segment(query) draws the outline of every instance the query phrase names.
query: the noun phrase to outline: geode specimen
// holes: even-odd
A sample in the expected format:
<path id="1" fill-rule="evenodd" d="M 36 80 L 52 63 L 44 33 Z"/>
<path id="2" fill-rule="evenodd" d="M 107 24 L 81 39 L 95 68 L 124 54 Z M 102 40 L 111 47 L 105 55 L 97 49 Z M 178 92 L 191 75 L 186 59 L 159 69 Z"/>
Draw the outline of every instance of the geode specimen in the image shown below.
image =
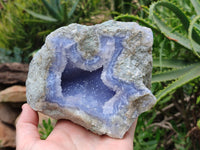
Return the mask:
<path id="1" fill-rule="evenodd" d="M 44 113 L 56 119 L 68 119 L 100 135 L 105 134 L 115 138 L 122 138 L 139 114 L 149 109 L 155 104 L 156 100 L 149 89 L 151 84 L 152 58 L 151 53 L 153 41 L 152 31 L 148 28 L 139 26 L 136 22 L 118 22 L 113 20 L 92 26 L 88 26 L 76 24 L 72 24 L 68 26 L 60 28 L 48 35 L 45 43 L 39 51 L 35 55 L 30 65 L 29 69 L 28 78 L 26 83 L 27 89 L 27 98 L 28 102 L 33 109 Z"/>

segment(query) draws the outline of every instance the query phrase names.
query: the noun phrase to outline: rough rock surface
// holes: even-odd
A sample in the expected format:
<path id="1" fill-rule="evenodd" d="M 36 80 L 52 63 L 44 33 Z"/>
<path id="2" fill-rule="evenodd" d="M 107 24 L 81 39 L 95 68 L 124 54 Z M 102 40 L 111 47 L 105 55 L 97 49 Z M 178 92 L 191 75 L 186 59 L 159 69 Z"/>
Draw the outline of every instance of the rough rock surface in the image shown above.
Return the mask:
<path id="1" fill-rule="evenodd" d="M 19 114 L 14 108 L 13 110 L 11 106 L 10 108 L 10 105 L 6 103 L 0 103 L 0 121 L 1 121 L 8 124 L 14 125 L 16 119 Z"/>
<path id="2" fill-rule="evenodd" d="M 22 102 L 26 102 L 26 87 L 24 86 L 20 86 L 17 85 L 13 86 L 1 91 L 0 94 L 0 102 L 14 102 L 16 103 L 19 102 L 17 103 Z"/>
<path id="3" fill-rule="evenodd" d="M 8 84 L 6 85 L 15 84 L 24 84 L 26 80 L 28 71 L 28 64 L 12 63 L 6 63 L 4 64 L 0 64 L 0 84 Z"/>
<path id="4" fill-rule="evenodd" d="M 118 22 L 110 20 L 101 24 L 90 26 L 75 24 L 60 28 L 53 32 L 46 38 L 46 42 L 34 57 L 29 68 L 28 78 L 26 82 L 27 90 L 27 100 L 31 107 L 37 111 L 40 111 L 56 119 L 68 119 L 100 135 L 105 134 L 115 138 L 122 138 L 131 125 L 141 113 L 149 109 L 155 104 L 156 100 L 149 89 L 151 84 L 152 58 L 151 53 L 153 41 L 152 31 L 148 28 L 140 26 L 136 23 L 132 22 Z"/>
<path id="5" fill-rule="evenodd" d="M 16 145 L 15 138 L 16 136 L 15 129 L 9 127 L 4 124 L 5 123 L 0 122 L 0 148 L 3 147 L 15 147 Z"/>

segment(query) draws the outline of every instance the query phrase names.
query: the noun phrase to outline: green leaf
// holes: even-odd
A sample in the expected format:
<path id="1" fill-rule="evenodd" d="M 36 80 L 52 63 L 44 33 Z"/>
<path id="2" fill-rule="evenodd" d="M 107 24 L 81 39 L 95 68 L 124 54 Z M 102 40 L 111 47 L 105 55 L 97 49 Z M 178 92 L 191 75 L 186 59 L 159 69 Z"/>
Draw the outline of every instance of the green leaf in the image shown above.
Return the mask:
<path id="1" fill-rule="evenodd" d="M 38 19 L 24 19 L 24 22 L 27 23 L 38 23 L 45 24 L 49 23 L 49 21 Z"/>
<path id="2" fill-rule="evenodd" d="M 48 125 L 44 119 L 42 122 L 45 129 L 47 130 L 48 129 Z"/>
<path id="3" fill-rule="evenodd" d="M 71 17 L 74 13 L 79 2 L 79 0 L 77 0 L 74 4 L 71 10 L 68 14 L 68 18 L 72 18 Z"/>
<path id="4" fill-rule="evenodd" d="M 59 6 L 60 4 L 60 0 L 50 0 L 51 7 L 52 6 L 53 6 L 55 10 L 59 11 L 60 10 Z M 57 13 L 58 13 L 58 12 L 57 11 Z"/>
<path id="5" fill-rule="evenodd" d="M 174 41 L 191 50 L 192 50 L 192 48 L 190 44 L 190 40 L 186 37 L 177 32 L 171 32 L 173 29 L 165 24 L 159 17 L 159 14 L 156 14 L 155 9 L 159 6 L 167 7 L 169 9 L 179 18 L 182 23 L 182 24 L 187 32 L 188 32 L 189 25 L 189 21 L 185 14 L 176 6 L 173 4 L 169 2 L 159 1 L 160 2 L 153 3 L 150 7 L 149 12 L 150 10 L 150 18 L 152 18 L 160 30 L 161 30 L 164 35 L 170 39 L 174 39 L 172 40 Z M 200 46 L 198 44 L 194 43 L 194 47 L 200 52 Z M 194 31 L 193 35 L 197 35 L 198 34 Z"/>
<path id="6" fill-rule="evenodd" d="M 200 127 L 200 118 L 197 122 L 197 125 L 199 129 Z"/>
<path id="7" fill-rule="evenodd" d="M 196 104 L 199 104 L 200 102 L 200 96 L 198 96 L 196 102 Z"/>
<path id="8" fill-rule="evenodd" d="M 156 141 L 158 140 L 150 140 L 152 141 L 148 141 L 142 144 L 148 146 L 153 146 L 153 144 L 155 148 L 158 142 Z"/>
<path id="9" fill-rule="evenodd" d="M 171 11 L 179 18 L 182 23 L 183 27 L 184 25 L 185 30 L 188 30 L 189 24 L 189 20 L 186 15 L 182 12 L 182 10 L 178 8 L 178 7 L 173 4 L 169 2 L 159 1 L 160 2 L 153 3 L 150 7 L 149 12 L 150 10 L 150 18 L 151 16 L 154 20 L 154 16 L 155 17 L 157 16 L 156 11 L 155 12 L 156 7 L 160 6 L 165 7 L 169 9 Z M 159 21 L 160 23 L 160 18 Z M 157 19 L 156 22 L 157 24 Z"/>
<path id="10" fill-rule="evenodd" d="M 150 28 L 156 32 L 160 32 L 159 29 L 156 28 L 153 24 L 138 16 L 126 14 L 123 14 L 119 15 L 113 19 L 117 21 L 118 20 L 126 19 L 130 20 L 130 19 L 134 21 L 140 21 L 138 22 Z"/>
<path id="11" fill-rule="evenodd" d="M 156 99 L 157 97 L 158 101 L 162 98 L 168 94 L 172 91 L 178 88 L 191 81 L 199 77 L 200 77 L 200 63 L 196 63 L 194 67 L 188 72 L 181 77 L 179 78 L 175 81 L 167 86 L 167 87 L 160 91 L 156 94 Z"/>
<path id="12" fill-rule="evenodd" d="M 39 133 L 44 135 L 45 133 L 43 131 L 39 131 Z"/>
<path id="13" fill-rule="evenodd" d="M 163 53 L 162 55 L 164 47 L 166 39 L 165 37 L 164 40 L 160 43 L 159 56 L 160 67 L 161 65 L 160 70 L 161 72 L 162 70 L 162 57 Z"/>
<path id="14" fill-rule="evenodd" d="M 51 126 L 51 120 L 52 119 L 48 118 L 48 125 Z"/>
<path id="15" fill-rule="evenodd" d="M 44 15 L 36 13 L 28 9 L 27 9 L 20 5 L 16 3 L 15 2 L 16 5 L 23 9 L 28 13 L 33 16 L 39 19 L 50 22 L 57 22 L 57 19 L 53 18 L 49 16 Z"/>
<path id="16" fill-rule="evenodd" d="M 61 1 L 59 0 L 56 1 L 57 5 L 57 6 L 60 12 L 61 12 L 62 7 L 61 6 Z"/>
<path id="17" fill-rule="evenodd" d="M 11 51 L 1 48 L 0 49 L 0 65 L 2 63 L 11 62 L 15 59 L 14 58 L 9 56 L 13 53 Z"/>
<path id="18" fill-rule="evenodd" d="M 162 65 L 159 60 L 160 59 L 153 59 L 153 67 L 157 67 L 170 68 L 177 68 L 175 69 L 180 68 L 184 66 L 192 64 L 189 62 L 187 62 L 183 60 L 178 60 L 172 59 L 174 60 L 170 59 L 162 59 Z"/>
<path id="19" fill-rule="evenodd" d="M 54 8 L 52 4 L 51 6 L 46 0 L 42 0 L 43 4 L 44 4 L 48 11 L 52 16 L 58 20 L 61 20 L 63 18 L 59 15 L 58 10 L 59 9 L 56 9 L 54 5 Z"/>
<path id="20" fill-rule="evenodd" d="M 39 19 L 40 19 L 51 22 L 57 22 L 57 19 L 53 18 L 52 17 L 39 14 L 27 9 L 24 10 L 33 16 Z"/>
<path id="21" fill-rule="evenodd" d="M 14 53 L 14 61 L 17 62 L 22 62 L 22 50 L 17 47 L 14 47 L 13 51 Z"/>
<path id="22" fill-rule="evenodd" d="M 200 25 L 198 24 L 194 24 L 194 25 L 200 32 Z"/>
<path id="23" fill-rule="evenodd" d="M 49 34 L 54 30 L 50 29 L 49 30 L 45 30 L 37 33 L 38 36 L 45 36 Z"/>
<path id="24" fill-rule="evenodd" d="M 40 138 L 44 140 L 45 139 L 47 138 L 52 131 L 53 130 L 53 126 L 50 118 L 46 121 L 47 120 L 42 120 L 42 123 L 43 127 L 40 126 L 40 131 L 39 129 L 40 137 Z"/>
<path id="25" fill-rule="evenodd" d="M 158 82 L 162 82 L 176 79 L 188 72 L 196 66 L 196 64 L 192 64 L 192 65 L 187 66 L 174 70 L 164 72 L 156 74 L 153 74 L 152 77 L 152 83 Z"/>
<path id="26" fill-rule="evenodd" d="M 200 15 L 200 2 L 199 4 L 198 0 L 190 0 L 194 7 L 197 14 L 198 15 Z"/>
<path id="27" fill-rule="evenodd" d="M 5 5 L 3 1 L 0 1 L 0 4 L 4 10 L 5 6 Z"/>
<path id="28" fill-rule="evenodd" d="M 63 15 L 63 20 L 66 22 L 68 22 L 68 18 L 69 20 L 68 16 L 67 7 L 67 3 L 65 3 L 62 5 L 62 9 L 61 12 Z"/>
<path id="29" fill-rule="evenodd" d="M 190 40 L 191 46 L 195 55 L 200 58 L 200 55 L 198 53 L 200 49 L 197 49 L 199 48 L 194 45 L 199 45 L 200 47 L 200 45 L 193 40 L 192 36 L 193 30 L 194 25 L 195 27 L 195 22 L 199 21 L 197 20 L 200 19 L 200 15 L 198 16 L 196 16 L 192 21 L 190 24 L 188 31 L 188 37 Z M 195 36 L 199 36 L 200 39 L 200 36 L 198 35 Z"/>

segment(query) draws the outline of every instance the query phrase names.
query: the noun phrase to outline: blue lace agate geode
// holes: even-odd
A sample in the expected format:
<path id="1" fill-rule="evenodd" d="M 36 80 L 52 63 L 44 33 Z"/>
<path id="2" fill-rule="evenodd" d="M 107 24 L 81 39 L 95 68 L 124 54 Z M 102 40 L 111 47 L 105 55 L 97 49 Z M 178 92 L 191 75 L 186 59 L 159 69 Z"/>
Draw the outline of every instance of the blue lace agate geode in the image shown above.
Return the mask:
<path id="1" fill-rule="evenodd" d="M 148 28 L 139 26 L 137 23 L 129 22 L 118 22 L 113 20 L 92 26 L 88 26 L 76 24 L 72 24 L 68 26 L 60 28 L 53 32 L 47 37 L 44 45 L 35 55 L 30 65 L 29 70 L 28 78 L 26 83 L 27 87 L 27 100 L 31 107 L 37 111 L 40 111 L 56 119 L 68 119 L 98 134 L 106 134 L 112 137 L 118 138 L 122 138 L 133 122 L 141 113 L 149 109 L 155 104 L 156 100 L 149 89 L 151 82 L 152 60 L 151 52 L 153 40 L 152 31 Z"/>

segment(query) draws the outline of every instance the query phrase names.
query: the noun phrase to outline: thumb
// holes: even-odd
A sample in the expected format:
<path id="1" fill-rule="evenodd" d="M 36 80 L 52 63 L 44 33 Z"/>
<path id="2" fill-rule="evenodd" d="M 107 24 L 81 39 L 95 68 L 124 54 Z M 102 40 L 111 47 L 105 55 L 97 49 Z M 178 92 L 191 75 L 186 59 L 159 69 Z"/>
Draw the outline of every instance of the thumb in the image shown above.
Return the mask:
<path id="1" fill-rule="evenodd" d="M 26 148 L 24 147 L 30 146 L 35 142 L 38 140 L 40 140 L 40 136 L 39 135 L 37 125 L 38 127 L 38 116 L 37 112 L 34 111 L 28 104 L 24 104 L 22 107 L 22 112 L 18 121 L 16 125 L 16 142 L 17 150 L 21 150 Z"/>

